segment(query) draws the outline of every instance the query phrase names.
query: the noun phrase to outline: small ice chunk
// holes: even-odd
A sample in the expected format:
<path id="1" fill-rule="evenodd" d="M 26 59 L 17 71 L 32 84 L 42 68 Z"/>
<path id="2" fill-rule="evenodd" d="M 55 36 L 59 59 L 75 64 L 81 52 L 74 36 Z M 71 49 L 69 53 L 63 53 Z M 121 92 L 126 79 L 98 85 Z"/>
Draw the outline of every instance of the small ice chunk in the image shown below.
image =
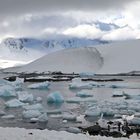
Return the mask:
<path id="1" fill-rule="evenodd" d="M 0 111 L 0 116 L 2 116 L 6 114 L 4 111 Z"/>
<path id="2" fill-rule="evenodd" d="M 63 120 L 74 121 L 76 121 L 76 115 L 70 114 L 64 114 L 63 116 Z"/>
<path id="3" fill-rule="evenodd" d="M 35 123 L 39 121 L 39 119 L 37 118 L 31 118 L 30 121 L 30 123 Z"/>
<path id="4" fill-rule="evenodd" d="M 22 116 L 23 114 L 23 118 L 28 119 L 34 118 L 38 118 L 41 114 L 41 112 L 37 110 L 26 110 L 28 111 L 23 111 Z"/>
<path id="5" fill-rule="evenodd" d="M 64 123 L 65 123 L 69 122 L 66 120 L 61 121 Z"/>
<path id="6" fill-rule="evenodd" d="M 89 83 L 83 83 L 85 82 L 75 83 L 76 82 L 69 84 L 69 88 L 72 89 L 92 89 L 94 87 Z"/>
<path id="7" fill-rule="evenodd" d="M 0 97 L 8 97 L 6 98 L 11 97 L 15 97 L 16 95 L 15 89 L 11 86 L 9 85 L 3 85 L 5 86 L 1 86 L 0 89 Z"/>
<path id="8" fill-rule="evenodd" d="M 36 110 L 43 111 L 44 109 L 42 105 L 42 104 L 37 103 L 37 104 L 30 105 L 24 106 L 22 107 L 26 110 Z"/>
<path id="9" fill-rule="evenodd" d="M 43 82 L 29 85 L 28 88 L 33 89 L 48 89 L 48 88 L 50 84 L 47 80 L 46 82 Z"/>
<path id="10" fill-rule="evenodd" d="M 76 121 L 77 123 L 81 123 L 85 122 L 85 117 L 84 119 L 85 115 L 81 115 L 76 117 Z"/>
<path id="11" fill-rule="evenodd" d="M 124 92 L 122 91 L 114 91 L 113 93 L 113 97 L 123 97 L 124 96 Z"/>
<path id="12" fill-rule="evenodd" d="M 79 92 L 75 95 L 78 97 L 84 98 L 89 97 L 93 97 L 93 94 L 90 93 L 89 94 L 87 90 L 83 90 Z"/>
<path id="13" fill-rule="evenodd" d="M 48 117 L 55 118 L 62 118 L 64 116 L 61 114 L 53 114 Z"/>
<path id="14" fill-rule="evenodd" d="M 68 132 L 76 134 L 81 133 L 81 130 L 79 128 L 73 127 L 69 127 L 67 130 Z"/>
<path id="15" fill-rule="evenodd" d="M 74 97 L 72 97 L 66 100 L 67 103 L 74 103 L 87 102 L 96 102 L 95 98 L 88 97 L 86 98 Z"/>
<path id="16" fill-rule="evenodd" d="M 47 102 L 50 103 L 63 103 L 64 101 L 64 99 L 61 93 L 59 92 L 54 92 L 50 94 L 49 94 L 47 98 Z"/>
<path id="17" fill-rule="evenodd" d="M 48 120 L 48 118 L 47 113 L 45 113 L 41 114 L 38 118 L 38 121 L 41 122 L 47 122 Z"/>
<path id="18" fill-rule="evenodd" d="M 14 119 L 15 117 L 15 116 L 11 114 L 12 115 L 5 115 L 0 118 L 4 119 Z"/>
<path id="19" fill-rule="evenodd" d="M 93 107 L 89 108 L 89 109 L 85 111 L 85 115 L 88 117 L 97 117 L 101 115 L 101 113 L 100 109 L 94 108 L 96 107 Z"/>
<path id="20" fill-rule="evenodd" d="M 26 92 L 20 92 L 22 93 L 18 93 L 18 99 L 23 102 L 33 102 L 34 100 L 34 99 L 33 95 Z"/>
<path id="21" fill-rule="evenodd" d="M 25 104 L 20 101 L 17 99 L 13 99 L 9 101 L 8 101 L 5 103 L 6 107 L 14 108 L 17 107 L 21 107 L 25 105 Z"/>
<path id="22" fill-rule="evenodd" d="M 38 103 L 42 102 L 43 99 L 41 97 L 37 97 L 36 100 L 37 104 Z"/>

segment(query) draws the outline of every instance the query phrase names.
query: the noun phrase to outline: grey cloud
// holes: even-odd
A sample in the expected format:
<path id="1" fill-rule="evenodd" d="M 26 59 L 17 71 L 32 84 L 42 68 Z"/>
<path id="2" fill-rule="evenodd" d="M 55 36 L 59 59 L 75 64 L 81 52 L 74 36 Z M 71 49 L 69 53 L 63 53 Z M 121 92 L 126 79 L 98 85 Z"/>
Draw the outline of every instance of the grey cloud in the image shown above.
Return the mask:
<path id="1" fill-rule="evenodd" d="M 121 8 L 125 5 L 131 2 L 137 1 L 139 0 L 0 0 L 0 16 L 2 17 L 20 14 L 30 13 L 47 12 L 53 12 L 69 10 L 103 10 L 117 8 Z"/>

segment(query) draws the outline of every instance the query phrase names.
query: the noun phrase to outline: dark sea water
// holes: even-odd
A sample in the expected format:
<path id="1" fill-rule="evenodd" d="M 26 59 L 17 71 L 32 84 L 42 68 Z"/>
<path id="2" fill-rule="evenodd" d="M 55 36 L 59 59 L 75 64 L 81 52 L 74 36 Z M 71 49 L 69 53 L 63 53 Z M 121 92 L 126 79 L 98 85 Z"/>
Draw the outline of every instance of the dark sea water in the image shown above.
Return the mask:
<path id="1" fill-rule="evenodd" d="M 13 108 L 15 109 L 8 108 L 10 109 L 5 108 L 4 103 L 8 100 L 6 99 L 0 98 L 0 110 L 4 110 L 6 113 L 7 114 L 11 114 L 15 115 L 16 118 L 14 119 L 1 119 L 0 117 L 0 126 L 7 127 L 17 127 L 32 128 L 45 129 L 45 128 L 57 130 L 65 130 L 67 127 L 72 126 L 89 126 L 95 123 L 99 118 L 93 118 L 89 119 L 87 118 L 84 123 L 77 123 L 73 121 L 68 121 L 67 123 L 63 123 L 63 121 L 62 117 L 60 117 L 54 118 L 49 115 L 48 114 L 49 119 L 47 123 L 30 123 L 29 120 L 24 120 L 22 117 L 22 113 L 23 109 L 21 108 Z M 59 91 L 63 96 L 65 100 L 71 98 L 71 97 L 75 97 L 77 92 L 81 90 L 70 90 L 68 85 L 69 85 L 70 82 L 52 82 L 49 88 L 49 89 L 40 90 L 36 90 L 28 89 L 27 86 L 33 83 L 24 83 L 23 88 L 23 90 L 28 91 L 26 92 L 31 93 L 35 96 L 33 97 L 40 97 L 43 99 L 42 104 L 46 111 L 50 110 L 56 110 L 58 109 L 66 113 L 72 113 L 76 115 L 76 116 L 83 115 L 88 107 L 89 103 L 82 103 L 78 104 L 74 103 L 69 103 L 65 102 L 61 104 L 47 104 L 47 98 L 48 94 L 53 93 L 51 92 Z M 93 94 L 93 96 L 98 103 L 105 101 L 117 102 L 118 101 L 125 100 L 121 98 L 113 98 L 112 95 L 115 90 L 119 90 L 118 89 L 108 88 L 102 87 L 104 88 L 93 88 L 92 90 L 88 90 L 89 93 Z M 140 81 L 140 77 L 116 77 L 124 79 L 124 82 L 120 82 L 122 83 L 126 82 L 130 83 L 132 82 L 139 83 Z M 127 90 L 135 92 L 140 93 L 140 89 L 120 89 L 123 90 Z M 117 83 L 121 83 L 119 82 L 114 82 Z"/>

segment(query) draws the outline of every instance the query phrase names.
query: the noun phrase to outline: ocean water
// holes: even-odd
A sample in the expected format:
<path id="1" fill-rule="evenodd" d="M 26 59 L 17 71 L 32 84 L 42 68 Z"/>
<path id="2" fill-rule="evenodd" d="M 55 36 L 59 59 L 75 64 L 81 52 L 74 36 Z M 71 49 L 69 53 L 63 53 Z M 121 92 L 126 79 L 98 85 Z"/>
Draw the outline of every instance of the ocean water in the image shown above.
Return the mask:
<path id="1" fill-rule="evenodd" d="M 52 82 L 49 88 L 49 89 L 40 90 L 34 89 L 28 89 L 27 86 L 33 83 L 24 83 L 23 90 L 28 91 L 26 92 L 31 93 L 36 97 L 40 97 L 43 99 L 42 104 L 46 111 L 56 110 L 58 109 L 62 110 L 63 113 L 72 114 L 70 113 L 77 115 L 75 116 L 83 115 L 88 107 L 91 103 L 85 102 L 79 104 L 77 103 L 69 103 L 65 102 L 61 104 L 48 104 L 47 101 L 47 96 L 51 93 L 57 91 L 59 91 L 63 96 L 65 100 L 76 96 L 76 93 L 81 90 L 70 90 L 68 86 L 70 82 Z M 23 109 L 21 108 L 8 108 L 10 109 L 5 108 L 4 103 L 8 100 L 6 99 L 0 98 L 0 110 L 4 110 L 7 114 L 11 114 L 15 115 L 16 119 L 1 119 L 0 117 L 0 126 L 7 127 L 17 127 L 32 128 L 45 129 L 45 128 L 57 130 L 65 130 L 67 127 L 72 126 L 89 126 L 95 123 L 99 118 L 100 117 L 93 118 L 89 118 L 91 119 L 86 118 L 84 123 L 75 123 L 75 121 L 68 121 L 67 123 L 63 123 L 63 119 L 61 117 L 59 118 L 52 118 L 49 114 L 49 119 L 47 123 L 31 123 L 27 120 L 22 119 L 22 113 Z M 97 101 L 99 105 L 103 102 L 120 102 L 125 100 L 121 97 L 117 98 L 113 98 L 112 95 L 115 90 L 126 90 L 139 93 L 140 93 L 140 89 L 119 89 L 107 88 L 104 87 L 100 88 L 93 88 L 92 90 L 88 90 L 89 93 L 93 94 L 93 98 Z M 140 78 L 138 77 L 119 77 L 117 78 L 122 78 L 126 81 L 123 82 L 134 82 L 138 83 L 140 82 Z M 112 82 L 115 83 L 121 83 L 119 82 Z"/>

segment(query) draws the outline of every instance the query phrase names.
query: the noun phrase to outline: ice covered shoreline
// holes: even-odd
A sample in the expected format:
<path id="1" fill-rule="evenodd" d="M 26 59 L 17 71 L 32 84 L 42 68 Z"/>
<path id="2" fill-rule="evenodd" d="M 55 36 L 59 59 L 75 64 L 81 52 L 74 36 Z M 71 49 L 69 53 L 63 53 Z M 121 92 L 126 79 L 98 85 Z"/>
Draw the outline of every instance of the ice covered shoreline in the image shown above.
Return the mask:
<path id="1" fill-rule="evenodd" d="M 118 140 L 118 138 L 105 137 L 97 136 L 90 136 L 87 134 L 88 135 L 80 134 L 74 134 L 63 131 L 50 131 L 46 129 L 44 130 L 31 129 L 17 128 L 4 128 L 0 127 L 0 140 L 10 140 L 8 139 L 13 140 L 61 140 L 59 139 L 64 140 L 79 140 L 77 139 L 82 140 Z M 139 139 L 134 136 L 133 135 L 130 139 L 134 140 L 138 140 Z M 126 138 L 119 138 L 119 140 L 129 140 Z"/>

